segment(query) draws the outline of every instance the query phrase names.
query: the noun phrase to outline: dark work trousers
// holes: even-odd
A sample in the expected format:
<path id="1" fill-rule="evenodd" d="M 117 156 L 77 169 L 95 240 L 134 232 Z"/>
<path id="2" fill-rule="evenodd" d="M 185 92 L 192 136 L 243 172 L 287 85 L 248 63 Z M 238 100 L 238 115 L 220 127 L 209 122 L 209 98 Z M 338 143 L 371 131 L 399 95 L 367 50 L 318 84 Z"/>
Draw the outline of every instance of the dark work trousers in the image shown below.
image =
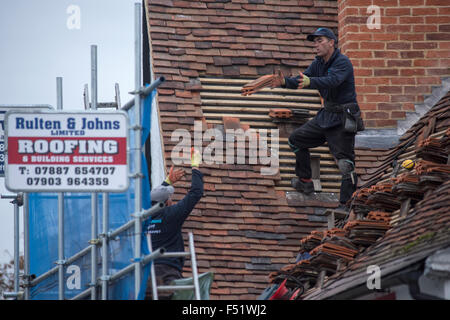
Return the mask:
<path id="1" fill-rule="evenodd" d="M 355 133 L 344 132 L 342 124 L 328 129 L 321 128 L 314 118 L 292 132 L 289 138 L 289 143 L 296 155 L 295 173 L 300 178 L 311 179 L 311 166 L 309 149 L 320 146 L 327 142 L 331 153 L 337 160 L 342 159 L 347 159 L 354 163 L 355 159 L 354 151 Z M 349 200 L 356 189 L 356 182 L 354 185 L 349 175 L 345 175 L 341 182 L 340 195 L 340 202 L 345 203 Z"/>
<path id="2" fill-rule="evenodd" d="M 157 286 L 165 286 L 169 285 L 174 280 L 183 278 L 181 272 L 177 269 L 171 266 L 162 264 L 154 264 L 156 278 Z M 144 300 L 153 300 L 152 293 L 151 276 L 148 277 L 146 292 Z M 158 293 L 158 300 L 170 300 L 174 292 L 172 291 L 162 291 Z"/>

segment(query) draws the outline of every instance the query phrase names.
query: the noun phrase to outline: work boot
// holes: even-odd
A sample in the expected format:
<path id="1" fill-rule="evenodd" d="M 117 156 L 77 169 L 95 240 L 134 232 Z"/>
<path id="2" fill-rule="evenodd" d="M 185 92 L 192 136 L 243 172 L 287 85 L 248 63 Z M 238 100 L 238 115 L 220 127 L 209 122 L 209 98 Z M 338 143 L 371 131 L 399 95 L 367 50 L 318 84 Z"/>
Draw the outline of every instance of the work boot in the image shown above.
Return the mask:
<path id="1" fill-rule="evenodd" d="M 314 192 L 314 186 L 312 181 L 305 182 L 298 178 L 294 177 L 291 181 L 291 184 L 294 189 L 299 192 L 308 195 Z"/>

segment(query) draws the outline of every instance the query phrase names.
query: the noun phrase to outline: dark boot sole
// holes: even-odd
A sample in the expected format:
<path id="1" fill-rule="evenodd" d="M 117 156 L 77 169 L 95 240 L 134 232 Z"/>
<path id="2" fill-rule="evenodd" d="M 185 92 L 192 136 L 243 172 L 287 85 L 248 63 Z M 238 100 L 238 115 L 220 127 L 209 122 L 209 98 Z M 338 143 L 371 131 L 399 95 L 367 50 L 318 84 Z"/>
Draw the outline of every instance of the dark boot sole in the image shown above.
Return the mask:
<path id="1" fill-rule="evenodd" d="M 298 178 L 293 178 L 291 181 L 291 185 L 297 192 L 302 193 L 306 195 L 312 194 L 314 192 L 314 188 L 313 190 L 305 190 L 303 186 L 301 184 Z"/>

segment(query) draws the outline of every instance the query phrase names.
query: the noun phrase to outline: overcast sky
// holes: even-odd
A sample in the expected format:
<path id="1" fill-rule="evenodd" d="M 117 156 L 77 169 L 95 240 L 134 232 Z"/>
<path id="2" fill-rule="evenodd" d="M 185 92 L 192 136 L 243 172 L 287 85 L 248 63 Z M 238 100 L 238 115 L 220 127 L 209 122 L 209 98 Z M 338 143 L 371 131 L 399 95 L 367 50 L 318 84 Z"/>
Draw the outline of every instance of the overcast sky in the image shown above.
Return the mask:
<path id="1" fill-rule="evenodd" d="M 56 108 L 56 77 L 63 77 L 63 110 L 83 110 L 83 89 L 85 84 L 90 84 L 91 45 L 97 45 L 98 61 L 98 102 L 114 102 L 114 84 L 119 82 L 122 105 L 133 97 L 127 93 L 134 89 L 134 3 L 139 1 L 129 0 L 0 0 L 0 105 L 11 104 L 48 104 Z M 0 204 L 0 263 L 7 262 L 13 255 L 13 207 L 8 200 L 1 199 Z M 0 177 L 0 193 L 11 194 L 4 186 L 4 179 Z M 22 231 L 23 218 L 21 210 L 20 222 Z"/>

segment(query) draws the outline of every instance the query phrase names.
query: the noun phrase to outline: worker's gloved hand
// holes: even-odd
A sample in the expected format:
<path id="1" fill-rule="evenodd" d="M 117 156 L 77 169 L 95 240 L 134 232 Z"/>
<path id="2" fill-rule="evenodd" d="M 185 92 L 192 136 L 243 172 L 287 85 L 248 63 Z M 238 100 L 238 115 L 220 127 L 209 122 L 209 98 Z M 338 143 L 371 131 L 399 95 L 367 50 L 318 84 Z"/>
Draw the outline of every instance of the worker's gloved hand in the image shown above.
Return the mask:
<path id="1" fill-rule="evenodd" d="M 185 174 L 184 170 L 180 168 L 181 169 L 178 169 L 174 170 L 174 166 L 172 165 L 170 169 L 169 174 L 165 181 L 167 183 L 170 185 L 171 185 L 180 180 Z"/>
<path id="2" fill-rule="evenodd" d="M 285 81 L 283 73 L 280 71 L 282 70 L 278 70 L 273 76 L 272 78 L 271 87 L 272 88 L 280 87 L 285 84 Z"/>
<path id="3" fill-rule="evenodd" d="M 201 156 L 199 151 L 193 147 L 191 149 L 191 167 L 196 168 L 198 168 L 201 160 Z"/>
<path id="4" fill-rule="evenodd" d="M 302 73 L 300 71 L 300 78 L 298 80 L 298 88 L 301 89 L 310 85 L 310 78 Z"/>

